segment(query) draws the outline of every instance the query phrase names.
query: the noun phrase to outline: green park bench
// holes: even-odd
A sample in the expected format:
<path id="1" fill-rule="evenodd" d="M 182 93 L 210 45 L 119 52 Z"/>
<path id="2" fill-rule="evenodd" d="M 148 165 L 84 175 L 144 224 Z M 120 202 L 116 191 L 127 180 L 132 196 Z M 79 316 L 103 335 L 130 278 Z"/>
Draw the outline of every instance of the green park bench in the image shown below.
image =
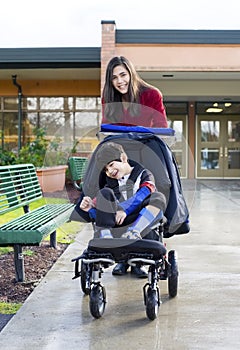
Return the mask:
<path id="1" fill-rule="evenodd" d="M 57 246 L 56 229 L 63 224 L 68 221 L 74 207 L 73 203 L 46 204 L 31 211 L 30 212 L 29 204 L 43 197 L 42 191 L 38 179 L 35 168 L 32 164 L 18 164 L 20 165 L 0 166 L 0 213 L 1 215 L 12 211 L 22 206 L 24 214 L 10 221 L 0 225 L 0 247 L 11 246 L 14 248 L 14 260 L 16 275 L 16 281 L 23 282 L 25 277 L 24 272 L 23 246 L 28 246 L 39 245 L 44 238 L 50 235 L 50 246 L 56 248 Z"/>
<path id="2" fill-rule="evenodd" d="M 84 157 L 80 157 L 74 156 L 73 157 L 69 157 L 68 162 L 69 171 L 71 176 L 71 181 L 72 179 L 75 188 L 80 191 L 82 190 L 83 180 L 88 163 L 88 158 Z"/>

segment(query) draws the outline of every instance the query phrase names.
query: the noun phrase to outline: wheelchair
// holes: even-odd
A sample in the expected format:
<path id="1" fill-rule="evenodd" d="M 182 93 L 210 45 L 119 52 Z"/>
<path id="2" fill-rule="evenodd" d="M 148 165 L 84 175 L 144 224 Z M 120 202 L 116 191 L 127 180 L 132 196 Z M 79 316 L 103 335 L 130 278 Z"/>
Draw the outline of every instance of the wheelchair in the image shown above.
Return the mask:
<path id="1" fill-rule="evenodd" d="M 92 238 L 88 243 L 87 247 L 80 256 L 72 259 L 75 265 L 73 279 L 80 278 L 80 284 L 82 292 L 89 297 L 89 307 L 91 315 L 98 320 L 103 316 L 106 305 L 106 289 L 102 281 L 104 270 L 116 263 L 126 263 L 130 266 L 147 267 L 148 275 L 147 281 L 143 287 L 143 301 L 145 306 L 147 319 L 152 320 L 157 318 L 161 302 L 160 288 L 158 284 L 159 280 L 166 280 L 168 284 L 168 293 L 170 298 L 176 297 L 178 290 L 178 275 L 179 277 L 177 254 L 175 250 L 167 251 L 164 239 L 175 235 L 189 232 L 188 211 L 181 188 L 181 183 L 176 164 L 173 160 L 170 149 L 166 143 L 149 129 L 137 127 L 137 130 L 114 126 L 112 131 L 110 126 L 106 124 L 106 129 L 102 125 L 104 137 L 90 159 L 84 180 L 83 192 L 91 196 L 91 191 L 95 191 L 99 185 L 96 181 L 97 175 L 96 163 L 94 157 L 100 145 L 108 140 L 121 143 L 124 147 L 129 157 L 141 163 L 153 173 L 156 181 L 156 186 L 166 197 L 169 204 L 166 210 L 148 230 L 154 233 L 155 239 L 101 238 Z M 176 219 L 177 205 L 183 205 L 178 214 L 184 216 Z M 151 152 L 146 155 L 146 146 Z M 168 129 L 162 129 L 166 136 Z M 172 128 L 167 135 L 172 136 Z M 177 219 L 177 224 L 173 221 Z"/>

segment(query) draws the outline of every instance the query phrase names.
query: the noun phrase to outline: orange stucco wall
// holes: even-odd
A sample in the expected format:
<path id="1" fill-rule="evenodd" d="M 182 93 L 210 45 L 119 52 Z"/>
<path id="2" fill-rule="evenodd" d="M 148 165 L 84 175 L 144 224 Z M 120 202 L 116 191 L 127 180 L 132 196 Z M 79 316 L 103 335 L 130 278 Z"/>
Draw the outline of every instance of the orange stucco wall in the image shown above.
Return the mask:
<path id="1" fill-rule="evenodd" d="M 26 80 L 21 82 L 22 91 L 24 95 L 31 96 L 100 96 L 100 81 L 98 80 L 44 80 L 34 81 Z M 17 89 L 10 80 L 8 81 L 2 81 L 0 85 L 0 96 L 11 96 L 16 95 Z"/>
<path id="2" fill-rule="evenodd" d="M 234 47 L 229 45 L 180 45 L 133 45 L 129 46 L 123 45 L 116 45 L 116 49 L 115 54 L 125 56 L 134 63 L 137 70 L 141 70 L 154 71 L 154 70 L 175 71 L 224 71 L 233 70 L 240 71 L 240 45 L 234 45 Z"/>

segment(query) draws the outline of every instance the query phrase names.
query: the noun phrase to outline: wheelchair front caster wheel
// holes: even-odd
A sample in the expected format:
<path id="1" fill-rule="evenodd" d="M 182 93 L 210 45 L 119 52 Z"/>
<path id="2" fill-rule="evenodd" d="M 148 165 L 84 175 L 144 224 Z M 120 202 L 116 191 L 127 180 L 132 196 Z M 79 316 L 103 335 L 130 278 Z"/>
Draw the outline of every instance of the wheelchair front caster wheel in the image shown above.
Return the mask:
<path id="1" fill-rule="evenodd" d="M 104 286 L 103 286 L 99 284 L 95 285 L 91 288 L 89 298 L 89 303 L 90 311 L 92 316 L 97 319 L 101 317 L 103 314 L 105 309 L 106 299 L 106 292 Z"/>
<path id="2" fill-rule="evenodd" d="M 158 289 L 152 289 L 150 286 L 147 291 L 146 298 L 146 314 L 149 319 L 152 320 L 156 319 L 156 317 L 157 317 L 160 305 L 160 300 L 159 293 Z"/>
<path id="3" fill-rule="evenodd" d="M 83 292 L 85 295 L 89 295 L 90 293 L 91 276 L 90 265 L 86 264 L 82 261 L 81 262 L 81 271 L 80 282 L 81 288 Z"/>

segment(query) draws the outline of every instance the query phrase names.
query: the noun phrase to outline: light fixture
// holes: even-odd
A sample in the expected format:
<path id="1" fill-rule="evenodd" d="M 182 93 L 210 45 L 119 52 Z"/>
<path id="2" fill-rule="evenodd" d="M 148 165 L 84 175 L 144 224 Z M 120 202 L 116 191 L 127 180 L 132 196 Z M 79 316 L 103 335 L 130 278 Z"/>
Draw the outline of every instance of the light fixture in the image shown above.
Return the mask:
<path id="1" fill-rule="evenodd" d="M 224 105 L 225 107 L 229 107 L 233 104 L 229 103 L 225 103 Z"/>
<path id="2" fill-rule="evenodd" d="M 172 78 L 175 76 L 172 74 L 163 74 L 162 77 L 165 78 Z"/>
<path id="3" fill-rule="evenodd" d="M 213 106 L 214 107 L 218 107 L 218 103 L 214 103 Z"/>
<path id="4" fill-rule="evenodd" d="M 223 109 L 222 108 L 218 108 L 214 107 L 215 108 L 210 107 L 205 111 L 208 113 L 219 113 L 223 111 Z"/>

